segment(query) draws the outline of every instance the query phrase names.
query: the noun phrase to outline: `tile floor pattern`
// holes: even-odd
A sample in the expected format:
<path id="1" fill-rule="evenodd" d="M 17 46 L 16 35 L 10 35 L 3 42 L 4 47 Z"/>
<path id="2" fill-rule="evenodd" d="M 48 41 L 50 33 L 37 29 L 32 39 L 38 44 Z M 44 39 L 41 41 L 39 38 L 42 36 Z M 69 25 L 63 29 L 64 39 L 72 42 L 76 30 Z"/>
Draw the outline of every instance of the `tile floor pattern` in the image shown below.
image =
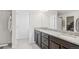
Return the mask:
<path id="1" fill-rule="evenodd" d="M 25 39 L 18 39 L 16 40 L 17 42 L 15 50 L 16 49 L 41 49 L 34 43 L 27 43 L 29 42 Z"/>

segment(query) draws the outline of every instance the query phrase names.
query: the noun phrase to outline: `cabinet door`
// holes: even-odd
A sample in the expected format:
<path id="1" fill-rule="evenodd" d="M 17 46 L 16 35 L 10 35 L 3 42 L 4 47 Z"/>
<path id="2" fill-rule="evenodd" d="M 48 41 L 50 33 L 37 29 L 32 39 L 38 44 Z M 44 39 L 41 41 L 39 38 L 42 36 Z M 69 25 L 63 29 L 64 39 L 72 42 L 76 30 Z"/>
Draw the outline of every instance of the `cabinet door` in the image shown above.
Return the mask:
<path id="1" fill-rule="evenodd" d="M 42 49 L 48 49 L 48 45 L 47 47 L 46 45 L 42 43 Z"/>
<path id="2" fill-rule="evenodd" d="M 61 46 L 61 49 L 69 49 L 63 46 Z"/>
<path id="3" fill-rule="evenodd" d="M 38 46 L 42 47 L 41 46 L 41 32 L 39 32 L 38 35 L 38 41 L 37 39 L 38 43 Z"/>
<path id="4" fill-rule="evenodd" d="M 34 39 L 35 43 L 38 43 L 38 35 L 36 29 L 34 32 Z"/>
<path id="5" fill-rule="evenodd" d="M 41 46 L 41 32 L 35 30 L 35 35 L 34 33 L 35 38 L 34 39 L 36 43 L 40 48 Z"/>
<path id="6" fill-rule="evenodd" d="M 48 45 L 48 39 L 43 37 L 42 38 L 42 43 L 44 43 L 47 47 Z"/>
<path id="7" fill-rule="evenodd" d="M 50 49 L 59 49 L 60 46 L 56 43 L 51 41 L 50 42 Z"/>
<path id="8" fill-rule="evenodd" d="M 42 37 L 44 37 L 48 39 L 48 34 L 44 33 L 42 33 Z"/>

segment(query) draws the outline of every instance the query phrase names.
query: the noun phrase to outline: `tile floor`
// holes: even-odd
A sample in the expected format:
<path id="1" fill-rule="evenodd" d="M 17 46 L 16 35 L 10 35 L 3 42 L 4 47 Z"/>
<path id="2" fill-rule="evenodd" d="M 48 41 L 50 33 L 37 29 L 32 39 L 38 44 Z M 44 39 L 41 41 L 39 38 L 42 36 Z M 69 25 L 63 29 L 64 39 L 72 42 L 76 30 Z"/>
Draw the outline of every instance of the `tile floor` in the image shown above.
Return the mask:
<path id="1" fill-rule="evenodd" d="M 18 39 L 16 40 L 17 42 L 15 50 L 16 49 L 41 49 L 34 43 L 30 43 L 25 39 Z"/>

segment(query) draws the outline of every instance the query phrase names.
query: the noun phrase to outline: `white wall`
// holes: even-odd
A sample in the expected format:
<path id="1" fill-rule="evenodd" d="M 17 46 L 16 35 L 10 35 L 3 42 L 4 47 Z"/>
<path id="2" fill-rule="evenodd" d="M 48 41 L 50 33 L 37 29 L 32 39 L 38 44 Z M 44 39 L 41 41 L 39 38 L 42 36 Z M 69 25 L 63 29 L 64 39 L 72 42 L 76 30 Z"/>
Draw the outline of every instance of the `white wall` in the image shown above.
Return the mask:
<path id="1" fill-rule="evenodd" d="M 27 39 L 28 40 L 29 38 L 30 42 L 33 42 L 34 38 L 34 28 L 37 27 L 49 27 L 49 22 L 48 15 L 45 14 L 45 12 L 43 12 L 36 10 L 28 10 L 30 11 L 26 10 L 17 10 L 16 13 L 16 39 Z"/>
<path id="2" fill-rule="evenodd" d="M 51 11 L 53 10 L 49 11 L 48 10 L 49 20 L 49 25 L 50 23 L 49 28 L 55 29 L 56 31 L 57 27 L 57 19 L 58 21 L 57 16 L 57 11 L 53 11 L 55 10 Z"/>
<path id="3" fill-rule="evenodd" d="M 27 11 L 29 10 L 17 10 L 16 13 L 16 39 L 25 39 L 23 38 L 29 39 L 29 42 L 33 42 L 34 40 L 34 28 L 37 27 L 45 27 L 55 29 L 57 29 L 57 11 L 46 11 L 32 10 Z M 54 18 L 53 19 L 53 17 L 54 17 Z M 53 25 L 53 26 L 52 27 L 52 25 Z"/>
<path id="4" fill-rule="evenodd" d="M 47 12 L 41 11 L 35 10 L 37 11 L 30 11 L 30 34 L 29 37 L 30 35 L 29 39 L 31 43 L 32 42 L 34 41 L 34 28 L 37 27 L 49 27 L 49 20 L 48 15 L 44 14 Z"/>
<path id="5" fill-rule="evenodd" d="M 33 43 L 34 39 L 34 28 L 37 27 L 45 27 L 55 29 L 57 29 L 57 11 L 44 11 L 46 12 L 42 11 L 31 11 L 30 14 L 30 38 L 29 36 L 30 42 L 32 41 Z"/>
<path id="6" fill-rule="evenodd" d="M 31 26 L 36 27 L 49 27 L 49 23 L 48 22 L 49 20 L 48 15 L 44 14 L 47 12 L 39 11 L 35 10 L 37 11 L 30 11 L 30 22 Z"/>
<path id="7" fill-rule="evenodd" d="M 76 25 L 75 22 L 76 24 L 76 19 L 79 18 L 79 11 L 71 11 L 67 13 L 60 14 L 59 17 L 63 17 L 66 22 L 66 17 L 69 16 L 74 16 L 74 32 L 76 32 L 75 25 Z M 66 28 L 66 27 L 65 26 L 65 28 Z"/>
<path id="8" fill-rule="evenodd" d="M 0 44 L 9 43 L 13 42 L 12 41 L 12 34 L 8 29 L 8 23 L 11 12 L 12 11 L 4 10 L 0 10 Z"/>

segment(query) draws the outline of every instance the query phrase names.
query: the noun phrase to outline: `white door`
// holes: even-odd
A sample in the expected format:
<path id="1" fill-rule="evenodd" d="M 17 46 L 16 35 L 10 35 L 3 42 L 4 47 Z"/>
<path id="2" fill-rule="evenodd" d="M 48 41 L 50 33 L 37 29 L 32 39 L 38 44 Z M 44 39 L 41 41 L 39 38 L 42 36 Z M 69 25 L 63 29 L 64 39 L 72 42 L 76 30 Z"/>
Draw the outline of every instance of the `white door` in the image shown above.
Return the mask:
<path id="1" fill-rule="evenodd" d="M 29 14 L 24 11 L 21 11 L 20 9 L 19 13 L 17 9 L 16 14 L 16 39 L 27 39 L 28 41 L 29 37 Z"/>

